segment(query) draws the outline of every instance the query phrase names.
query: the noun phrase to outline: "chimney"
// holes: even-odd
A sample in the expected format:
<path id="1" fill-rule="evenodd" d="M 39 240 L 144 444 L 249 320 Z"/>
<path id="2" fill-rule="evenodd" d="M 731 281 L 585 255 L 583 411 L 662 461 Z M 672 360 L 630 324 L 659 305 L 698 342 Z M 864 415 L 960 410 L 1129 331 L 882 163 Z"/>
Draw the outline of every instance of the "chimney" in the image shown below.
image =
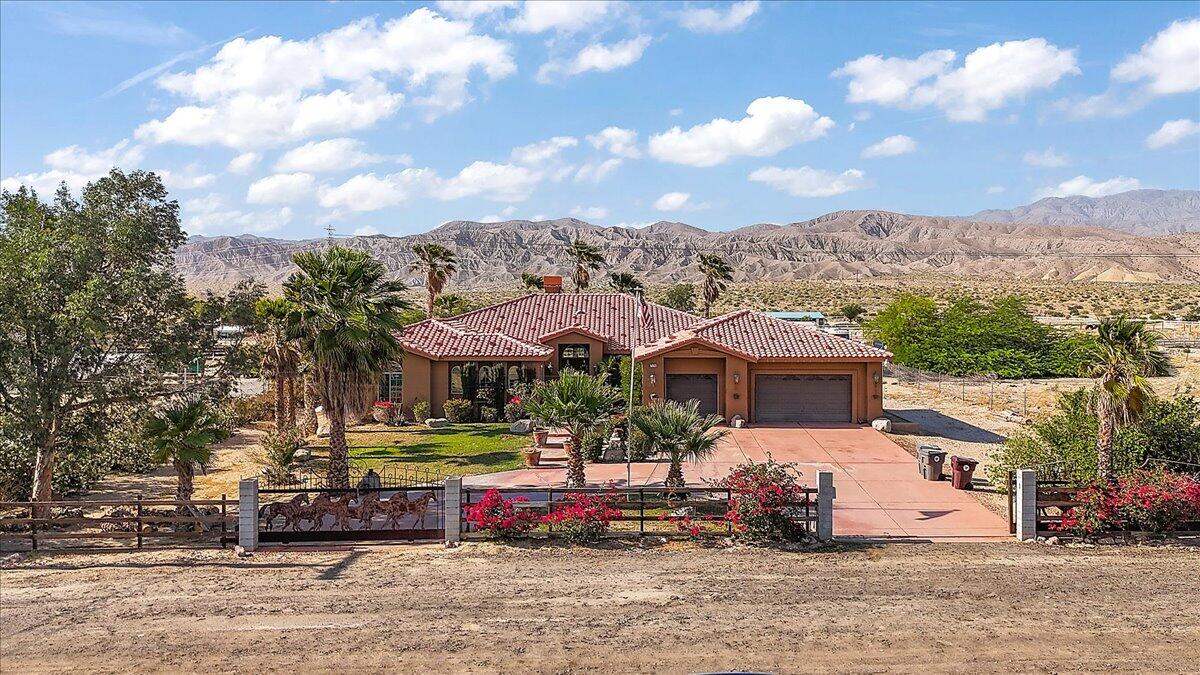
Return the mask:
<path id="1" fill-rule="evenodd" d="M 562 292 L 562 286 L 563 280 L 561 276 L 549 275 L 543 275 L 543 289 L 546 294 L 558 294 Z"/>

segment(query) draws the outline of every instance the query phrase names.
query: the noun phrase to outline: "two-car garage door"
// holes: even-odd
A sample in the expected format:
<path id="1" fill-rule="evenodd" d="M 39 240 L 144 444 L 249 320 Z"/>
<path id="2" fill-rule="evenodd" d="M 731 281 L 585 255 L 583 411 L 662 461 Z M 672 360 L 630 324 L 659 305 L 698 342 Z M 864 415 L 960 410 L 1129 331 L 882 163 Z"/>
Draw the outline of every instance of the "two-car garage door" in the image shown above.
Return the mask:
<path id="1" fill-rule="evenodd" d="M 760 375 L 755 378 L 755 406 L 753 420 L 758 423 L 773 423 L 852 422 L 852 377 L 848 375 Z"/>

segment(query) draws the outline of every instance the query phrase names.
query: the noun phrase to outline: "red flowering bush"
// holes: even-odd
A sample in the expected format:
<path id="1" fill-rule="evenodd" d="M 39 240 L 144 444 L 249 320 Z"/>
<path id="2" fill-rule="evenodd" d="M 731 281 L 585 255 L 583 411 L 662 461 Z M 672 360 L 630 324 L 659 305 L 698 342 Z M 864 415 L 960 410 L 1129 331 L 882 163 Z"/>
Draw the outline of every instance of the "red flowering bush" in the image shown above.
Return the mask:
<path id="1" fill-rule="evenodd" d="M 709 531 L 707 524 L 707 519 L 703 516 L 693 516 L 689 515 L 677 516 L 667 514 L 662 514 L 658 520 L 673 523 L 678 531 L 687 534 L 694 539 L 698 539 L 703 534 Z"/>
<path id="2" fill-rule="evenodd" d="M 731 489 L 729 508 L 725 517 L 731 524 L 736 537 L 751 542 L 780 542 L 799 541 L 805 537 L 804 526 L 794 520 L 795 509 L 804 503 L 807 497 L 797 479 L 799 474 L 792 464 L 782 464 L 770 459 L 763 463 L 749 462 L 735 468 L 719 485 Z"/>
<path id="3" fill-rule="evenodd" d="M 517 504 L 528 502 L 526 497 L 520 496 L 510 499 L 505 498 L 497 489 L 493 488 L 487 491 L 479 502 L 464 507 L 465 518 L 468 523 L 475 526 L 476 531 L 485 533 L 497 538 L 504 539 L 522 536 L 527 534 L 538 525 L 540 519 L 538 514 L 530 510 L 518 508 Z"/>
<path id="4" fill-rule="evenodd" d="M 376 400 L 373 405 L 372 415 L 376 421 L 384 423 L 392 423 L 399 411 L 399 409 L 394 402 L 383 400 Z"/>
<path id="5" fill-rule="evenodd" d="M 542 522 L 558 529 L 568 541 L 575 543 L 591 543 L 596 541 L 607 531 L 612 520 L 619 518 L 623 514 L 616 506 L 622 497 L 612 494 L 568 493 L 554 504 L 551 513 L 543 517 Z"/>
<path id="6" fill-rule="evenodd" d="M 1183 523 L 1200 520 L 1200 481 L 1193 477 L 1162 470 L 1130 472 L 1113 483 L 1097 483 L 1079 490 L 1076 494 L 1079 505 L 1068 510 L 1058 524 L 1051 527 L 1055 530 L 1088 536 L 1110 531 L 1141 531 L 1161 533 L 1178 529 Z"/>

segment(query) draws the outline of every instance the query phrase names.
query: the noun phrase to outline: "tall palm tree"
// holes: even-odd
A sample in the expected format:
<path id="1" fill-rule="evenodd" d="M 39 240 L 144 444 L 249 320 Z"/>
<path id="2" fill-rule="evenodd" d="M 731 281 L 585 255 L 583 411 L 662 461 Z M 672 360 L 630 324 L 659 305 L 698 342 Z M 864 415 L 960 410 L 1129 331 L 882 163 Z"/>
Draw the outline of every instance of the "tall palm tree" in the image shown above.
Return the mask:
<path id="1" fill-rule="evenodd" d="M 567 476 L 567 487 L 584 487 L 586 483 L 581 443 L 581 439 L 597 427 L 605 423 L 621 400 L 620 393 L 606 382 L 606 375 L 591 376 L 569 370 L 561 373 L 557 379 L 538 383 L 530 397 L 525 402 L 527 413 L 547 426 L 566 429 L 570 438 L 565 447 L 568 455 Z"/>
<path id="2" fill-rule="evenodd" d="M 417 258 L 411 266 L 411 270 L 425 274 L 425 284 L 428 296 L 426 306 L 427 316 L 433 317 L 437 296 L 441 293 L 449 279 L 457 271 L 457 262 L 455 254 L 448 248 L 438 243 L 425 243 L 412 246 L 412 251 Z"/>
<path id="3" fill-rule="evenodd" d="M 699 411 L 699 401 L 693 400 L 684 403 L 667 400 L 655 400 L 647 407 L 635 411 L 632 421 L 647 439 L 647 445 L 652 453 L 666 455 L 669 459 L 670 465 L 665 483 L 667 487 L 679 488 L 685 485 L 682 467 L 684 461 L 699 462 L 712 455 L 718 444 L 729 432 L 725 430 L 711 431 L 723 421 L 718 415 L 700 416 Z"/>
<path id="4" fill-rule="evenodd" d="M 299 341 L 309 364 L 314 382 L 330 424 L 330 443 L 328 481 L 330 488 L 349 488 L 348 450 L 345 432 L 348 402 L 354 393 L 350 390 L 367 378 L 379 376 L 385 366 L 395 360 L 401 351 L 394 332 L 402 326 L 401 312 L 412 308 L 401 296 L 405 288 L 402 282 L 385 279 L 386 268 L 367 253 L 342 247 L 333 247 L 327 250 L 297 253 L 292 259 L 300 270 L 293 273 L 284 285 L 284 296 L 295 308 L 289 316 L 288 336 Z"/>
<path id="5" fill-rule="evenodd" d="M 203 398 L 188 398 L 174 401 L 157 410 L 146 423 L 146 434 L 154 451 L 153 458 L 160 463 L 171 462 L 177 474 L 177 485 L 176 498 L 181 501 L 190 501 L 194 491 L 195 467 L 207 465 L 211 457 L 211 445 L 222 438 L 224 431 L 218 418 Z M 181 505 L 178 510 L 187 510 Z"/>
<path id="6" fill-rule="evenodd" d="M 261 334 L 264 344 L 263 370 L 274 377 L 275 425 L 277 431 L 283 431 L 285 427 L 294 426 L 295 420 L 294 380 L 299 372 L 299 356 L 296 343 L 287 336 L 288 315 L 293 311 L 292 305 L 282 298 L 262 298 L 255 304 L 255 312 L 261 328 Z"/>
<path id="7" fill-rule="evenodd" d="M 638 295 L 644 292 L 644 284 L 633 275 L 629 273 L 617 273 L 615 272 L 610 274 L 610 284 L 614 290 L 620 293 L 627 293 L 633 295 Z"/>
<path id="8" fill-rule="evenodd" d="M 574 266 L 572 277 L 577 293 L 587 289 L 590 283 L 591 271 L 599 270 L 606 262 L 604 256 L 597 247 L 580 239 L 576 238 L 567 250 L 567 254 Z"/>
<path id="9" fill-rule="evenodd" d="M 1168 356 L 1157 346 L 1159 334 L 1147 329 L 1144 322 L 1130 321 L 1124 316 L 1101 320 L 1097 340 L 1086 356 L 1083 375 L 1098 380 L 1088 402 L 1098 419 L 1097 450 L 1097 464 L 1100 478 L 1111 481 L 1115 476 L 1113 453 L 1115 433 L 1120 426 L 1137 422 L 1143 415 L 1153 395 L 1146 377 L 1170 374 L 1171 368 Z"/>
<path id="10" fill-rule="evenodd" d="M 542 276 L 526 272 L 522 272 L 520 276 L 521 283 L 523 288 L 528 291 L 536 291 L 544 289 L 544 282 Z"/>
<path id="11" fill-rule="evenodd" d="M 703 305 L 703 313 L 705 317 L 709 317 L 712 306 L 727 287 L 727 282 L 732 281 L 732 269 L 726 260 L 716 254 L 702 254 L 700 258 L 700 269 L 705 278 L 702 289 Z"/>

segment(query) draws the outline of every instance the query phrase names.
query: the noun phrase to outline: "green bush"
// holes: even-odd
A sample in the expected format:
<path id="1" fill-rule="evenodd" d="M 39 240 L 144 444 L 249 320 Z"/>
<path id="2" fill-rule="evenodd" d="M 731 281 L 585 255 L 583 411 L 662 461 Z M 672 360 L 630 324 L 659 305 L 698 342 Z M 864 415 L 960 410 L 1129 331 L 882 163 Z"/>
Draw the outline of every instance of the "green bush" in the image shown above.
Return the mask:
<path id="1" fill-rule="evenodd" d="M 290 469 L 295 460 L 295 456 L 302 444 L 302 437 L 297 429 L 289 429 L 282 432 L 272 431 L 267 432 L 259 442 L 259 449 L 256 458 L 266 471 L 267 479 L 280 483 L 286 483 L 291 479 Z"/>
<path id="2" fill-rule="evenodd" d="M 97 411 L 89 415 L 75 418 L 61 431 L 56 452 L 52 489 L 55 497 L 60 498 L 87 491 L 109 471 L 109 459 L 100 449 L 108 429 L 104 415 Z M 31 495 L 36 452 L 32 435 L 10 418 L 0 415 L 0 497 L 7 500 L 18 501 L 28 500 Z"/>
<path id="3" fill-rule="evenodd" d="M 498 412 L 496 408 L 488 406 L 481 406 L 479 412 L 479 420 L 486 423 L 492 423 L 497 421 L 498 417 Z"/>
<path id="4" fill-rule="evenodd" d="M 427 401 L 419 400 L 412 405 L 412 412 L 414 421 L 418 423 L 423 422 L 430 417 L 430 405 Z"/>
<path id="5" fill-rule="evenodd" d="M 504 408 L 504 416 L 506 421 L 512 423 L 524 418 L 525 411 L 522 405 L 518 403 L 507 403 Z"/>
<path id="6" fill-rule="evenodd" d="M 473 407 L 470 401 L 463 399 L 447 399 L 443 405 L 445 417 L 451 422 L 456 423 L 468 422 L 472 420 L 473 414 Z"/>

